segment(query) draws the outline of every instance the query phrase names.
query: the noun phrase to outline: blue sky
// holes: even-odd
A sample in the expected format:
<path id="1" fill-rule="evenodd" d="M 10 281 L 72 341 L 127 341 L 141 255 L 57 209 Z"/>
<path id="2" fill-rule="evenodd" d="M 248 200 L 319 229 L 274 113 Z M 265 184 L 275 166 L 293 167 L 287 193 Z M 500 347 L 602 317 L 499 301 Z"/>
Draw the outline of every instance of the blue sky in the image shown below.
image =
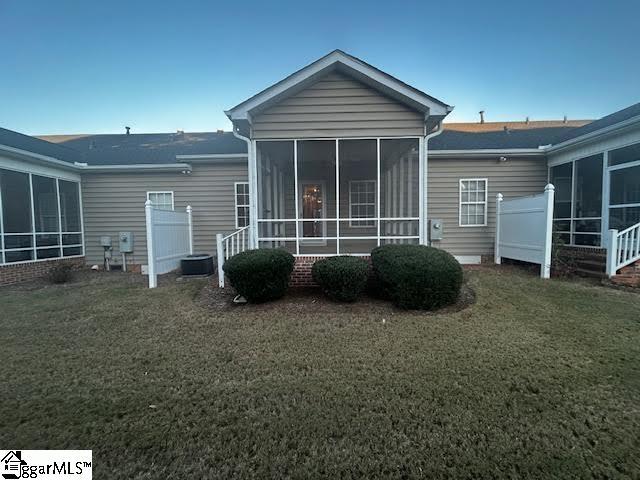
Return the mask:
<path id="1" fill-rule="evenodd" d="M 206 131 L 230 127 L 223 111 L 335 48 L 342 49 L 456 107 L 449 121 L 474 121 L 483 108 L 489 121 L 531 119 L 599 117 L 640 101 L 640 38 L 637 31 L 640 3 L 636 1 L 530 1 L 416 2 L 324 1 L 319 2 L 239 1 L 135 1 L 0 0 L 0 23 L 2 30 L 0 85 L 0 126 L 30 134 L 123 132 L 126 124 L 136 133 L 183 130 Z"/>

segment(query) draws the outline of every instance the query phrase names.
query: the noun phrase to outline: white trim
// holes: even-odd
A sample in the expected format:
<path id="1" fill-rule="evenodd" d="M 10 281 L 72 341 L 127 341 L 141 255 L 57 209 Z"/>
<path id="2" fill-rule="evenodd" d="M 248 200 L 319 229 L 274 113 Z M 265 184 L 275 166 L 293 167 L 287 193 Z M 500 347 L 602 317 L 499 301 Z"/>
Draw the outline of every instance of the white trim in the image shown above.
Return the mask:
<path id="1" fill-rule="evenodd" d="M 454 255 L 454 257 L 460 264 L 467 265 L 474 265 L 481 264 L 481 255 Z"/>
<path id="2" fill-rule="evenodd" d="M 287 92 L 296 87 L 312 82 L 326 71 L 339 66 L 345 67 L 349 73 L 353 74 L 361 81 L 369 80 L 388 95 L 398 97 L 396 99 L 430 115 L 439 116 L 446 116 L 453 108 L 436 99 L 414 89 L 400 81 L 366 64 L 343 52 L 336 50 L 305 67 L 225 112 L 231 121 L 251 119 L 251 112 L 268 102 L 272 102 L 286 96 Z"/>
<path id="3" fill-rule="evenodd" d="M 192 171 L 191 165 L 187 163 L 168 163 L 166 164 L 140 164 L 118 165 L 90 165 L 84 166 L 79 169 L 82 172 L 86 172 L 90 173 L 97 172 L 109 172 L 116 171 L 114 172 L 124 171 L 128 172 L 133 171 L 183 171 L 189 173 Z"/>
<path id="4" fill-rule="evenodd" d="M 236 229 L 244 228 L 250 226 L 251 219 L 250 204 L 250 195 L 248 190 L 250 186 L 249 182 L 234 182 L 234 196 L 235 214 L 234 212 L 235 219 L 235 223 Z M 247 185 L 247 197 L 249 200 L 249 204 L 238 204 L 238 191 L 237 189 L 238 185 Z M 249 214 L 247 217 L 247 224 L 240 226 L 238 220 L 238 208 L 249 208 Z"/>
<path id="5" fill-rule="evenodd" d="M 146 200 L 152 202 L 154 208 L 157 208 L 155 203 L 150 199 L 150 195 L 155 194 L 160 194 L 164 195 L 169 194 L 171 195 L 171 211 L 175 211 L 174 195 L 174 191 L 147 191 L 146 194 Z"/>
<path id="6" fill-rule="evenodd" d="M 468 227 L 486 227 L 488 218 L 488 178 L 459 178 L 459 202 L 458 206 L 459 214 L 459 227 L 467 228 Z M 463 182 L 484 182 L 484 201 L 470 201 L 462 202 L 462 186 Z M 481 224 L 470 224 L 462 225 L 462 205 L 484 205 L 484 222 Z"/>
<path id="7" fill-rule="evenodd" d="M 375 196 L 377 192 L 377 183 L 375 179 L 363 179 L 359 180 L 350 180 L 348 183 L 348 198 L 349 218 L 350 216 L 349 225 L 350 228 L 375 228 L 376 224 L 375 217 L 375 212 L 377 209 L 376 199 Z M 374 198 L 373 202 L 359 203 L 352 203 L 352 185 L 355 183 L 374 183 Z M 353 220 L 353 218 L 360 218 L 358 217 L 353 217 L 353 212 L 351 207 L 355 205 L 363 205 L 367 206 L 374 205 L 374 217 L 364 217 L 360 220 Z M 352 223 L 357 221 L 373 221 L 373 225 L 355 225 Z"/>
<path id="8" fill-rule="evenodd" d="M 524 148 L 520 149 L 479 149 L 457 150 L 429 150 L 429 157 L 454 157 L 458 158 L 465 157 L 471 157 L 480 158 L 506 156 L 527 157 L 546 157 L 546 153 L 544 149 L 533 149 Z"/>
<path id="9" fill-rule="evenodd" d="M 48 156 L 17 148 L 1 144 L 0 145 L 0 152 L 4 152 L 10 154 L 28 158 L 28 159 L 52 164 L 64 169 L 73 170 L 78 170 L 79 166 L 75 164 Z"/>
<path id="10" fill-rule="evenodd" d="M 625 128 L 633 126 L 638 123 L 640 123 L 640 116 L 635 116 L 621 122 L 616 123 L 574 138 L 558 144 L 544 148 L 547 153 L 557 152 L 582 143 L 588 142 L 602 136 L 609 135 Z"/>
<path id="11" fill-rule="evenodd" d="M 240 159 L 248 159 L 248 153 L 232 153 L 230 154 L 199 154 L 177 155 L 174 157 L 178 160 L 223 160 L 227 159 L 231 160 Z"/>

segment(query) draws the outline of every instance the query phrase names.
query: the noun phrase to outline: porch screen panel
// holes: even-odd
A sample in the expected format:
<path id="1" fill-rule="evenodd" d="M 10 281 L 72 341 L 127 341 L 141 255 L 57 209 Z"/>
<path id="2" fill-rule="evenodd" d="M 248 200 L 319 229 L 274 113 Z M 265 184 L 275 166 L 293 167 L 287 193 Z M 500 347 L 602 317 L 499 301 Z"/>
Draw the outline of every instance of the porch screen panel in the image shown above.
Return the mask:
<path id="1" fill-rule="evenodd" d="M 328 241 L 328 237 L 335 240 L 337 233 L 336 182 L 336 140 L 306 140 L 297 142 L 298 150 L 297 154 L 298 192 L 298 210 L 299 214 L 298 231 L 300 239 L 300 254 L 320 253 L 333 254 L 337 252 L 335 242 Z M 314 246 L 316 249 L 309 249 L 308 246 Z"/>
<path id="2" fill-rule="evenodd" d="M 418 243 L 419 229 L 419 139 L 382 139 L 380 143 L 381 176 L 380 181 L 381 223 L 381 237 L 395 237 L 386 239 L 383 243 Z M 414 238 L 399 238 L 401 237 L 416 237 Z"/>
<path id="3" fill-rule="evenodd" d="M 340 219 L 340 254 L 367 254 L 377 246 L 378 218 L 377 191 L 378 184 L 377 173 L 377 139 L 368 139 L 364 140 L 339 140 L 339 205 Z"/>
<path id="4" fill-rule="evenodd" d="M 59 187 L 61 218 L 62 236 L 63 256 L 83 255 L 83 240 L 79 186 L 78 183 L 63 180 L 59 180 Z"/>
<path id="5" fill-rule="evenodd" d="M 291 141 L 257 142 L 257 177 L 258 189 L 257 193 L 258 233 L 259 238 L 284 239 L 260 242 L 260 248 L 291 246 L 284 238 L 295 238 L 295 206 L 294 143 Z"/>
<path id="6" fill-rule="evenodd" d="M 32 175 L 32 182 L 36 239 L 36 255 L 38 259 L 60 257 L 60 239 L 61 241 L 58 213 L 58 196 L 57 192 L 56 179 L 47 177 Z"/>
<path id="7" fill-rule="evenodd" d="M 640 166 L 633 167 L 616 170 L 610 172 L 610 208 L 609 227 L 613 229 L 623 230 L 640 222 Z"/>
<path id="8" fill-rule="evenodd" d="M 35 259 L 34 248 L 34 237 L 33 233 L 30 184 L 29 174 L 7 170 L 0 170 L 0 190 L 2 197 L 3 243 L 5 262 L 9 263 Z"/>

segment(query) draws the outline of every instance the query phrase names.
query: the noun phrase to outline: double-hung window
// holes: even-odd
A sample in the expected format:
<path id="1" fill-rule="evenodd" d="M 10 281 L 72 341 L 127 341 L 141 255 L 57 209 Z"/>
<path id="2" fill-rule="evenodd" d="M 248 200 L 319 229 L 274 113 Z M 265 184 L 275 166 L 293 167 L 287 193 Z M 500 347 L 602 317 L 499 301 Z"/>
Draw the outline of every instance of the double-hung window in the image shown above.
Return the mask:
<path id="1" fill-rule="evenodd" d="M 487 197 L 488 183 L 487 179 L 460 179 L 459 188 L 459 225 L 463 227 L 478 226 L 487 226 Z"/>
<path id="2" fill-rule="evenodd" d="M 147 200 L 151 200 L 153 208 L 164 210 L 174 210 L 174 196 L 172 191 L 151 191 L 147 193 Z"/>
<path id="3" fill-rule="evenodd" d="M 249 225 L 249 186 L 248 182 L 235 182 L 235 210 L 236 228 L 242 228 Z"/>
<path id="4" fill-rule="evenodd" d="M 375 220 L 358 220 L 362 219 L 376 218 L 376 180 L 358 180 L 349 182 L 349 214 L 351 219 L 349 223 L 351 227 L 372 227 L 376 225 Z"/>

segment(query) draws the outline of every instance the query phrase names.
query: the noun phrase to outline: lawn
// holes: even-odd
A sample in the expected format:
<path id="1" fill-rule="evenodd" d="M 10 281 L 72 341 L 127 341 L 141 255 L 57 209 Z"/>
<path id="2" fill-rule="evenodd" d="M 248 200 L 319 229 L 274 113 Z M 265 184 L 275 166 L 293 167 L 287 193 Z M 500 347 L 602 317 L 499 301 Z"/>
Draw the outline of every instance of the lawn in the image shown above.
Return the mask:
<path id="1" fill-rule="evenodd" d="M 33 285 L 0 289 L 0 327 L 2 341 L 0 363 L 0 445 L 4 448 L 41 449 L 92 449 L 95 478 L 296 478 L 307 477 L 416 478 L 640 478 L 640 295 L 582 283 L 540 280 L 532 275 L 508 268 L 468 272 L 478 302 L 461 311 L 431 315 L 400 311 L 379 303 L 341 306 L 297 297 L 272 305 L 235 307 L 212 303 L 203 291 L 204 282 L 170 282 L 152 291 L 145 288 L 141 278 L 119 274 L 95 277 L 63 286 Z"/>

